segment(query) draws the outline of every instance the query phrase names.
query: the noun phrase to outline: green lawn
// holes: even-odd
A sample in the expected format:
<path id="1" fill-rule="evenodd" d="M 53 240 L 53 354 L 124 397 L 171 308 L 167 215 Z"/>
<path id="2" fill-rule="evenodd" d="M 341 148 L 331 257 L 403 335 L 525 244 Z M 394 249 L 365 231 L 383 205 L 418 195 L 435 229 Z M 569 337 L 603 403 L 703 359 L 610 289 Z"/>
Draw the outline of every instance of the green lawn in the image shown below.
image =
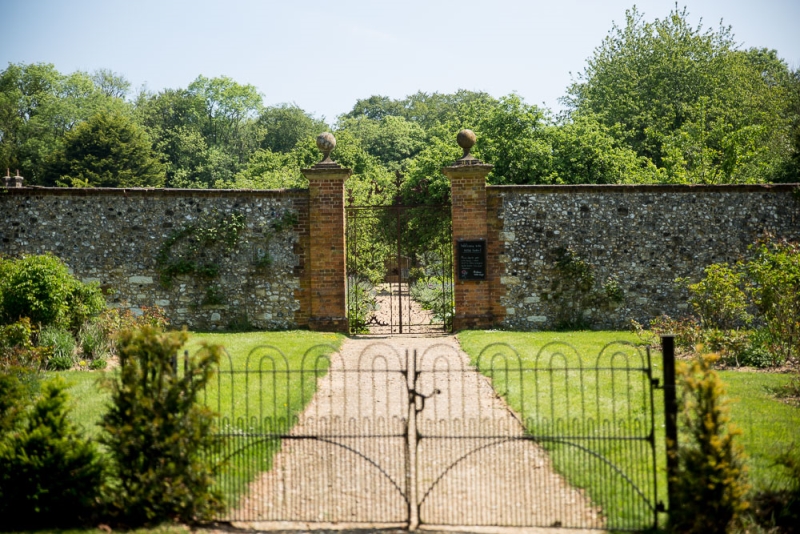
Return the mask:
<path id="1" fill-rule="evenodd" d="M 627 332 L 553 332 L 531 333 L 466 331 L 457 335 L 463 347 L 475 362 L 485 346 L 499 342 L 507 343 L 518 352 L 523 364 L 534 369 L 551 366 L 556 369 L 550 372 L 532 371 L 525 373 L 518 385 L 510 387 L 499 371 L 504 365 L 497 365 L 494 372 L 483 362 L 484 374 L 493 375 L 494 385 L 514 409 L 521 413 L 525 405 L 527 429 L 533 434 L 546 436 L 552 431 L 569 435 L 573 430 L 569 422 L 575 419 L 577 401 L 595 395 L 594 401 L 586 404 L 582 414 L 595 419 L 602 413 L 613 415 L 614 399 L 629 396 L 610 380 L 611 372 L 587 373 L 586 369 L 594 365 L 598 354 L 606 344 L 618 340 L 636 343 L 639 338 Z M 772 397 L 769 392 L 790 379 L 785 374 L 723 371 L 719 373 L 726 384 L 731 404 L 731 418 L 743 431 L 741 441 L 748 456 L 750 482 L 755 490 L 771 487 L 784 487 L 788 481 L 782 469 L 774 465 L 774 457 L 792 443 L 800 446 L 800 409 L 785 404 Z M 602 465 L 592 460 L 589 454 L 576 453 L 577 449 L 545 442 L 555 465 L 576 486 L 583 487 L 607 515 L 609 525 L 626 526 L 641 520 L 646 511 L 636 507 L 623 491 L 625 484 L 610 483 Z M 658 500 L 666 501 L 665 451 L 664 442 L 663 390 L 656 390 L 654 399 L 657 454 Z M 614 460 L 629 464 L 629 469 L 638 477 L 650 466 L 636 460 L 640 455 L 625 454 L 625 447 L 600 447 L 593 443 L 588 449 Z M 583 371 L 559 371 L 558 367 L 578 367 L 577 357 L 566 355 L 550 359 L 551 354 L 541 354 L 537 364 L 536 357 L 539 349 L 551 342 L 565 342 L 574 346 L 584 367 Z M 660 380 L 662 375 L 661 353 L 653 351 L 653 377 Z M 638 390 L 633 389 L 634 404 L 639 404 Z M 542 412 L 546 417 L 536 417 L 535 412 Z M 561 427 L 553 422 L 561 419 Z M 550 377 L 560 379 L 550 383 Z M 491 353 L 502 354 L 499 349 Z"/>
<path id="2" fill-rule="evenodd" d="M 785 469 L 775 464 L 775 458 L 791 446 L 800 447 L 800 407 L 792 406 L 776 400 L 772 392 L 789 381 L 791 376 L 785 374 L 753 372 L 721 371 L 720 375 L 726 386 L 730 403 L 731 419 L 742 431 L 741 441 L 748 456 L 749 477 L 753 490 L 782 489 L 791 487 Z"/>
<path id="3" fill-rule="evenodd" d="M 592 372 L 598 354 L 611 341 L 639 342 L 635 335 L 625 332 L 562 332 L 528 333 L 469 331 L 457 335 L 462 346 L 475 362 L 484 348 L 493 343 L 509 343 L 530 372 L 502 373 L 513 354 L 500 345 L 483 355 L 482 367 L 512 407 L 524 416 L 529 432 L 543 438 L 556 467 L 576 485 L 584 488 L 607 515 L 610 525 L 632 525 L 650 513 L 639 505 L 631 505 L 630 493 L 594 456 L 578 453 L 580 448 L 546 439 L 555 435 L 608 432 L 613 427 L 635 435 L 640 429 L 622 424 L 630 415 L 620 412 L 629 396 L 639 405 L 644 389 L 637 381 L 607 369 L 621 367 L 624 362 L 607 357 L 598 363 L 607 370 Z M 228 443 L 224 493 L 233 507 L 254 477 L 270 467 L 272 455 L 280 446 L 277 441 L 247 438 L 249 429 L 286 428 L 313 394 L 316 376 L 326 370 L 325 359 L 315 358 L 329 349 L 312 350 L 302 373 L 270 373 L 268 369 L 300 368 L 303 357 L 310 348 L 324 343 L 338 349 L 343 339 L 341 335 L 295 331 L 287 333 L 193 334 L 187 347 L 193 353 L 203 341 L 222 344 L 231 358 L 223 363 L 222 370 L 233 370 L 237 378 L 231 386 L 231 374 L 221 373 L 209 390 L 208 404 L 223 415 L 223 429 L 233 436 Z M 777 401 L 770 392 L 790 379 L 784 374 L 725 371 L 719 372 L 728 387 L 733 421 L 743 430 L 742 442 L 749 457 L 750 479 L 755 489 L 782 487 L 787 482 L 782 469 L 774 465 L 774 457 L 791 443 L 800 444 L 800 409 Z M 104 372 L 60 372 L 72 385 L 70 393 L 74 400 L 70 417 L 89 434 L 94 436 L 109 395 L 96 384 Z M 657 500 L 666 500 L 664 437 L 662 390 L 656 390 L 654 398 L 658 487 Z M 626 449 L 589 439 L 582 443 L 583 450 L 601 454 L 620 464 L 639 456 L 626 453 Z M 638 484 L 646 484 L 650 466 L 636 460 L 631 467 Z M 661 355 L 653 352 L 654 378 L 661 379 Z M 539 349 L 552 342 L 570 344 L 576 351 L 553 345 L 536 359 Z M 603 415 L 610 413 L 610 427 L 602 425 Z M 242 379 L 245 368 L 251 371 L 246 386 Z M 262 348 L 266 344 L 277 348 L 283 355 Z M 277 388 L 272 378 L 286 376 Z M 641 413 L 634 411 L 633 420 L 641 420 Z"/>
<path id="4" fill-rule="evenodd" d="M 221 441 L 221 450 L 217 460 L 224 467 L 218 478 L 230 510 L 236 510 L 240 497 L 247 494 L 249 484 L 261 473 L 270 470 L 274 454 L 280 449 L 281 443 L 275 435 L 287 433 L 296 422 L 296 417 L 311 399 L 316 389 L 317 378 L 327 372 L 328 362 L 326 356 L 339 348 L 344 337 L 338 334 L 292 331 L 271 333 L 205 334 L 193 336 L 187 347 L 190 353 L 198 349 L 202 342 L 223 345 L 227 353 L 220 365 L 220 370 L 206 392 L 204 402 L 220 416 L 219 429 L 225 436 Z"/>

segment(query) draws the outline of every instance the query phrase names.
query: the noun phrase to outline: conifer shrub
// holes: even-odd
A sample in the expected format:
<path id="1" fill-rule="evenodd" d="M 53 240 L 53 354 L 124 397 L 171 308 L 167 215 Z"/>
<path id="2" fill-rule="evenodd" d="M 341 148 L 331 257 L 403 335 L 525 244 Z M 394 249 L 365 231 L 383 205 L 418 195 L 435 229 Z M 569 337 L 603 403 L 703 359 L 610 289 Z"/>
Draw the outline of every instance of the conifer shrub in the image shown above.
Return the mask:
<path id="1" fill-rule="evenodd" d="M 111 405 L 101 421 L 103 432 L 101 439 L 111 456 L 114 482 L 109 488 L 110 513 L 120 522 L 129 526 L 155 524 L 170 521 L 189 523 L 211 519 L 222 507 L 221 495 L 212 488 L 213 467 L 205 460 L 214 450 L 212 431 L 213 413 L 196 403 L 199 394 L 206 387 L 219 361 L 221 348 L 217 346 L 205 346 L 186 364 L 185 371 L 173 369 L 172 359 L 188 339 L 187 332 L 165 332 L 150 325 L 139 329 L 123 331 L 117 341 L 120 369 L 117 377 L 110 381 Z"/>
<path id="2" fill-rule="evenodd" d="M 746 496 L 748 489 L 742 449 L 734 440 L 740 432 L 730 424 L 723 385 L 718 375 L 711 367 L 718 358 L 717 354 L 700 354 L 688 363 L 679 361 L 678 370 L 683 385 L 679 411 L 680 434 L 677 454 L 678 462 L 678 472 L 671 481 L 674 492 L 670 502 L 670 527 L 675 532 L 713 534 L 727 532 L 749 506 Z"/>
<path id="3" fill-rule="evenodd" d="M 67 401 L 66 386 L 62 379 L 56 379 L 43 385 L 41 393 L 30 408 L 29 388 L 13 373 L 3 373 L 0 377 L 0 433 L 0 515 L 3 529 L 61 528 L 84 524 L 98 512 L 105 471 L 104 462 L 93 443 L 83 438 L 67 417 Z"/>

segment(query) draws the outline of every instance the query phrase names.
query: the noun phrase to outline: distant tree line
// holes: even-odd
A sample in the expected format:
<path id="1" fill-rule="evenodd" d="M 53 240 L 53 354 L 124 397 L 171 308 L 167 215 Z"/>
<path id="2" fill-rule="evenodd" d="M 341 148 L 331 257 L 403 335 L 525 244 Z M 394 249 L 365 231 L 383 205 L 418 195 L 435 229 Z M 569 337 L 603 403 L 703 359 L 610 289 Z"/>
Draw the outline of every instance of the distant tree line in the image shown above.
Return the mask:
<path id="1" fill-rule="evenodd" d="M 428 202 L 444 201 L 449 189 L 439 169 L 461 155 L 453 139 L 459 128 L 472 128 L 477 134 L 476 156 L 495 166 L 488 181 L 495 184 L 653 183 L 751 183 L 800 181 L 800 69 L 792 71 L 775 50 L 739 48 L 729 27 L 710 29 L 689 25 L 687 11 L 675 9 L 665 18 L 649 22 L 634 8 L 627 12 L 625 24 L 613 28 L 587 61 L 585 69 L 567 89 L 561 113 L 524 102 L 516 93 L 498 98 L 483 93 L 462 90 L 451 94 L 418 92 L 400 100 L 376 95 L 359 101 L 330 125 L 290 103 L 266 107 L 257 89 L 225 77 L 199 77 L 186 88 L 133 93 L 129 81 L 109 70 L 63 74 L 50 64 L 11 64 L 0 73 L 0 168 L 20 169 L 30 185 L 85 187 L 277 188 L 306 186 L 300 170 L 319 160 L 313 137 L 326 129 L 337 136 L 336 160 L 355 170 L 351 188 L 359 198 L 375 194 L 368 184 L 383 184 L 379 197 L 393 194 L 394 172 L 404 173 L 403 194 Z"/>

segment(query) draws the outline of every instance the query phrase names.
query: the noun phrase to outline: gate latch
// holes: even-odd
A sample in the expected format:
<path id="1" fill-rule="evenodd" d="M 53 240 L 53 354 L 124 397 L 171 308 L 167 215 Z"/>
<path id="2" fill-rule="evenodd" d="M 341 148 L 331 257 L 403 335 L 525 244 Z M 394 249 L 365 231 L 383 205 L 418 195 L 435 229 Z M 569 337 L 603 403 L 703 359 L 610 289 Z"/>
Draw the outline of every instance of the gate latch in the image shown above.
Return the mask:
<path id="1" fill-rule="evenodd" d="M 416 413 L 418 413 L 424 410 L 425 400 L 434 396 L 441 393 L 442 390 L 436 389 L 429 395 L 425 395 L 419 392 L 413 388 L 409 388 L 409 403 L 414 405 Z"/>

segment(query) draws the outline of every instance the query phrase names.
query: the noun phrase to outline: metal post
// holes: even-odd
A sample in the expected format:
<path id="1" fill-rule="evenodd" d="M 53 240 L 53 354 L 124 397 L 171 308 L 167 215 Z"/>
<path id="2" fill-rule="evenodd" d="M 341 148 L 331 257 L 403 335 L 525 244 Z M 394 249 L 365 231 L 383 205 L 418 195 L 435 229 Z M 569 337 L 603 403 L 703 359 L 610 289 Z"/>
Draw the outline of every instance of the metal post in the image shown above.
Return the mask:
<path id="1" fill-rule="evenodd" d="M 399 329 L 399 333 L 403 333 L 403 312 L 402 307 L 403 303 L 402 298 L 402 280 L 401 257 L 401 211 L 398 206 L 396 209 L 396 221 L 397 243 L 397 255 L 396 259 L 398 282 L 398 309 Z"/>
<path id="2" fill-rule="evenodd" d="M 668 504 L 670 509 L 676 502 L 674 498 L 674 481 L 678 468 L 678 459 L 677 455 L 678 449 L 677 412 L 675 364 L 674 335 L 661 335 L 663 366 L 665 419 L 666 436 L 667 470 L 667 488 Z"/>

